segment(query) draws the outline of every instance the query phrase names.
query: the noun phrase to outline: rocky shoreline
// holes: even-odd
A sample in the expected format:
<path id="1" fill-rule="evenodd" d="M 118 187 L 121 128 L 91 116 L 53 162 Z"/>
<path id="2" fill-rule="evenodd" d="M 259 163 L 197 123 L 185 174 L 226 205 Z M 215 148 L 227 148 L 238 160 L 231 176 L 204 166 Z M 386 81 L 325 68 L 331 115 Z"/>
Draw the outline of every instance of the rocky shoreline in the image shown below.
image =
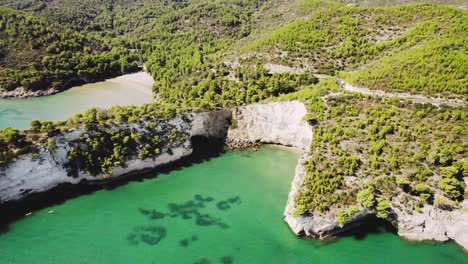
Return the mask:
<path id="1" fill-rule="evenodd" d="M 227 138 L 225 141 L 225 145 L 230 149 L 235 150 L 243 150 L 251 148 L 256 148 L 260 146 L 261 145 L 260 143 L 247 140 L 231 138 Z"/>
<path id="2" fill-rule="evenodd" d="M 399 236 L 404 239 L 411 241 L 417 241 L 422 242 L 426 241 L 445 242 L 452 240 L 461 246 L 464 250 L 468 252 L 468 202 L 464 201 L 459 209 L 448 211 L 437 208 L 433 206 L 426 205 L 420 213 L 411 214 L 399 209 L 395 208 L 390 209 L 387 221 L 392 224 Z M 295 173 L 284 214 L 284 219 L 294 233 L 299 236 L 304 236 L 322 240 L 331 239 L 349 230 L 357 227 L 371 217 L 375 216 L 376 212 L 366 209 L 362 209 L 350 217 L 344 224 L 341 224 L 335 219 L 333 211 L 323 216 L 315 215 L 295 215 L 295 205 L 294 198 L 300 189 L 303 180 L 306 175 L 306 170 L 303 163 L 309 158 L 305 152 L 299 161 L 296 167 Z"/>
<path id="3" fill-rule="evenodd" d="M 112 129 L 135 129 L 139 131 L 144 131 L 150 128 L 161 132 L 168 127 L 176 127 L 180 133 L 189 135 L 179 142 L 174 142 L 161 149 L 161 154 L 156 157 L 142 160 L 135 157 L 127 161 L 125 167 L 112 167 L 110 178 L 101 174 L 94 176 L 80 170 L 75 177 L 70 177 L 67 172 L 66 165 L 68 161 L 67 156 L 71 143 L 85 132 L 80 129 L 72 130 L 53 138 L 57 145 L 51 150 L 42 150 L 36 155 L 23 155 L 4 167 L 0 167 L 0 203 L 23 199 L 31 194 L 47 191 L 61 184 L 77 184 L 83 182 L 97 184 L 125 176 L 136 171 L 143 171 L 172 163 L 192 154 L 193 150 L 191 139 L 195 137 L 214 138 L 222 139 L 233 143 L 233 147 L 253 146 L 262 143 L 274 143 L 305 148 L 310 145 L 310 141 L 303 141 L 305 137 L 297 136 L 291 136 L 289 131 L 312 134 L 306 123 L 301 118 L 307 111 L 302 103 L 296 101 L 277 103 L 261 104 L 233 110 L 221 110 L 209 112 L 183 114 L 169 120 L 163 121 L 158 120 L 153 124 L 125 124 Z M 234 130 L 231 123 L 233 117 L 242 126 Z M 269 140 L 268 136 L 275 136 Z M 291 114 L 296 117 L 291 119 Z M 245 133 L 248 129 L 249 133 Z"/>
<path id="4" fill-rule="evenodd" d="M 138 171 L 143 171 L 170 164 L 192 154 L 193 149 L 190 137 L 224 137 L 223 131 L 227 130 L 230 112 L 221 110 L 207 113 L 191 113 L 177 116 L 164 122 L 158 122 L 151 124 L 126 124 L 112 129 L 126 129 L 130 128 L 134 130 L 143 131 L 150 129 L 164 133 L 167 129 L 177 128 L 179 132 L 190 136 L 174 142 L 166 144 L 161 150 L 161 154 L 153 158 L 139 159 L 135 157 L 126 162 L 125 167 L 117 166 L 111 168 L 113 174 L 109 176 L 101 174 L 93 176 L 81 170 L 73 177 L 69 175 L 66 165 L 68 163 L 67 154 L 70 148 L 70 143 L 81 136 L 85 132 L 80 129 L 68 131 L 67 133 L 54 137 L 55 147 L 50 150 L 43 150 L 35 155 L 22 155 L 15 161 L 5 166 L 0 168 L 0 203 L 23 199 L 32 193 L 44 192 L 62 184 L 76 184 L 84 182 L 93 183 L 104 183 L 116 178 L 120 178 Z"/>
<path id="5" fill-rule="evenodd" d="M 43 96 L 47 96 L 55 94 L 59 92 L 60 91 L 52 88 L 51 88 L 47 90 L 43 90 L 33 91 L 27 90 L 23 87 L 19 87 L 15 89 L 16 90 L 0 92 L 0 98 L 17 98 L 21 99 L 35 97 Z"/>

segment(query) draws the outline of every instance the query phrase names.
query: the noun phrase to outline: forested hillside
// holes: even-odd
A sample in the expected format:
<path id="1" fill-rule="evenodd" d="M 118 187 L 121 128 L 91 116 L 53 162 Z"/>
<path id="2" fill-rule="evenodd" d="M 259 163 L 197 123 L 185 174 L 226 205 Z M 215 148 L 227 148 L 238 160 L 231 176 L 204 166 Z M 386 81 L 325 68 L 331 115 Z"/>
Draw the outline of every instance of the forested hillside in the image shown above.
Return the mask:
<path id="1" fill-rule="evenodd" d="M 52 1 L 32 0 L 28 1 L 0 0 L 0 4 L 10 8 L 0 8 L 1 19 L 0 28 L 1 32 L 0 89 L 9 90 L 21 87 L 31 90 L 54 88 L 60 90 L 82 82 L 88 82 L 137 70 L 137 62 L 143 61 L 155 80 L 154 91 L 160 104 L 139 109 L 118 108 L 100 115 L 111 116 L 130 113 L 131 118 L 117 118 L 112 122 L 136 121 L 157 109 L 170 109 L 171 113 L 189 110 L 203 110 L 244 105 L 300 91 L 307 94 L 311 87 L 323 87 L 311 93 L 320 94 L 322 89 L 334 85 L 332 81 L 318 86 L 313 73 L 326 73 L 340 76 L 360 85 L 386 90 L 463 97 L 467 92 L 467 61 L 466 29 L 468 21 L 466 11 L 450 7 L 431 5 L 410 5 L 390 7 L 359 7 L 345 6 L 339 1 L 298 0 L 294 1 L 272 0 L 215 0 L 183 0 L 179 1 L 151 0 L 128 1 L 124 0 L 87 0 L 83 1 L 59 0 Z M 300 72 L 271 73 L 263 65 L 268 62 L 296 67 Z M 84 124 L 73 120 L 59 126 L 63 129 Z M 99 123 L 95 117 L 91 124 Z"/>
<path id="2" fill-rule="evenodd" d="M 428 4 L 451 5 L 457 7 L 464 8 L 468 8 L 466 1 L 462 0 L 340 0 L 341 3 L 350 5 L 371 6 L 388 6 L 392 5 L 413 4 L 424 4 L 424 3 Z"/>
<path id="3" fill-rule="evenodd" d="M 106 77 L 118 76 L 124 73 L 138 70 L 137 56 L 129 50 L 112 41 L 57 26 L 51 26 L 40 17 L 33 17 L 28 14 L 0 7 L 0 34 L 1 38 L 0 49 L 0 90 L 8 91 L 20 87 L 30 90 L 41 90 L 51 88 L 59 90 L 81 83 L 100 80 Z"/>
<path id="4" fill-rule="evenodd" d="M 430 95 L 455 96 L 466 95 L 468 91 L 466 79 L 468 72 L 466 65 L 468 57 L 466 33 L 468 18 L 466 12 L 455 8 L 426 5 L 406 5 L 408 6 L 379 8 L 341 7 L 327 8 L 316 12 L 309 18 L 290 23 L 275 30 L 266 36 L 237 49 L 243 55 L 239 62 L 248 64 L 265 63 L 275 63 L 294 67 L 300 70 L 305 69 L 315 72 L 335 75 L 340 74 L 357 84 L 371 88 Z M 354 71 L 350 75 L 342 71 Z"/>
<path id="5" fill-rule="evenodd" d="M 3 90 L 11 90 L 21 86 L 29 90 L 54 88 L 62 89 L 83 81 L 94 81 L 96 76 L 109 77 L 136 70 L 137 56 L 147 62 L 148 69 L 158 81 L 164 76 L 176 79 L 187 78 L 193 73 L 203 69 L 234 41 L 250 33 L 250 18 L 264 1 L 227 1 L 223 0 L 217 1 L 196 0 L 190 1 L 82 1 L 78 4 L 73 1 L 33 1 L 26 3 L 15 1 L 8 1 L 5 5 L 20 9 L 24 9 L 26 13 L 14 11 L 6 8 L 2 9 L 4 23 L 3 76 L 0 85 Z"/>
<path id="6" fill-rule="evenodd" d="M 64 24 L 76 30 L 82 30 L 103 32 L 110 33 L 117 33 L 132 32 L 141 28 L 151 29 L 151 21 L 163 15 L 180 8 L 187 6 L 192 1 L 133 0 L 82 0 L 78 1 L 68 0 L 29 0 L 25 1 L 11 0 L 0 0 L 1 5 L 14 9 L 26 11 L 37 16 L 41 16 L 50 23 L 57 23 Z"/>
<path id="7" fill-rule="evenodd" d="M 3 8 L 1 33 L 2 37 L 0 89 L 7 91 L 21 86 L 28 90 L 63 89 L 79 83 L 94 81 L 137 70 L 137 62 L 144 62 L 156 81 L 155 92 L 172 103 L 193 99 L 195 94 L 210 92 L 205 101 L 213 100 L 213 94 L 222 94 L 219 88 L 199 88 L 212 81 L 218 68 L 223 68 L 222 62 L 244 58 L 237 67 L 256 67 L 257 63 L 273 62 L 321 73 L 339 74 L 357 84 L 374 88 L 458 97 L 467 93 L 466 70 L 466 38 L 462 38 L 467 21 L 466 11 L 438 6 L 411 6 L 380 8 L 347 7 L 342 4 L 376 5 L 370 1 L 266 0 L 247 1 L 243 0 L 230 1 L 184 0 L 178 1 L 156 0 L 86 0 L 82 1 L 60 0 L 0 0 L 0 5 L 23 11 L 19 12 Z M 401 1 L 381 1 L 383 5 L 401 4 Z M 443 3 L 461 6 L 455 0 Z M 341 71 L 357 71 L 349 75 Z M 218 86 L 216 80 L 211 86 Z M 191 102 L 191 106 L 200 104 Z"/>

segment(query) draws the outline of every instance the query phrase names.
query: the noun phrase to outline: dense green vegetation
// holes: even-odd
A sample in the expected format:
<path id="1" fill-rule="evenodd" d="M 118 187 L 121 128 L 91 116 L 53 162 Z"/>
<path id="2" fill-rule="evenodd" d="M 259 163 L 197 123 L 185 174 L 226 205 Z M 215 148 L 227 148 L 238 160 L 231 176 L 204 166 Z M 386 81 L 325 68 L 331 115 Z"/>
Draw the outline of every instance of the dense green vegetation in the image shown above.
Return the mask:
<path id="1" fill-rule="evenodd" d="M 172 147 L 179 145 L 187 137 L 174 127 L 168 127 L 166 123 L 164 129 L 158 130 L 154 129 L 156 125 L 153 123 L 141 130 L 121 129 L 117 131 L 99 129 L 83 133 L 78 140 L 71 142 L 72 146 L 68 152 L 67 158 L 69 162 L 67 166 L 70 175 L 77 176 L 80 170 L 94 176 L 102 174 L 106 177 L 110 177 L 113 173 L 111 167 L 124 167 L 129 159 L 136 158 L 143 160 L 149 158 L 155 158 L 163 151 L 170 152 Z"/>
<path id="2" fill-rule="evenodd" d="M 324 9 L 316 12 L 309 18 L 290 23 L 275 30 L 270 34 L 240 49 L 245 55 L 240 61 L 245 63 L 271 62 L 324 73 L 337 74 L 341 71 L 359 70 L 349 76 L 344 75 L 353 82 L 367 87 L 394 91 L 406 91 L 431 95 L 438 94 L 445 96 L 466 95 L 468 91 L 466 81 L 467 71 L 466 62 L 468 58 L 467 41 L 464 37 L 468 23 L 468 17 L 465 11 L 453 8 L 428 5 L 410 5 L 406 6 L 379 8 L 339 7 Z"/>
<path id="3" fill-rule="evenodd" d="M 156 29 L 145 35 L 137 46 L 141 51 L 141 55 L 146 62 L 147 69 L 152 75 L 156 82 L 154 86 L 155 92 L 164 102 L 180 104 L 185 107 L 201 104 L 200 108 L 214 104 L 219 104 L 212 93 L 221 94 L 220 85 L 227 82 L 224 74 L 228 73 L 225 66 L 220 63 L 220 59 L 227 47 L 236 40 L 250 33 L 251 18 L 255 10 L 265 1 L 243 1 L 196 1 L 192 4 L 163 16 L 155 22 Z M 189 101 L 196 98 L 196 102 Z M 233 81 L 230 85 L 236 85 Z"/>
<path id="4" fill-rule="evenodd" d="M 0 5 L 17 10 L 22 10 L 42 17 L 50 23 L 55 23 L 64 24 L 78 31 L 82 30 L 96 32 L 102 32 L 112 34 L 117 34 L 128 33 L 143 30 L 143 27 L 150 31 L 152 22 L 159 17 L 177 9 L 185 7 L 191 3 L 201 2 L 183 0 L 177 1 L 155 0 L 81 0 L 79 1 L 67 0 L 0 0 Z"/>
<path id="5" fill-rule="evenodd" d="M 350 70 L 365 66 L 361 71 L 346 77 L 355 83 L 373 88 L 420 93 L 440 93 L 445 96 L 466 95 L 467 89 L 465 80 L 466 40 L 462 36 L 468 20 L 464 11 L 453 8 L 427 5 L 415 5 L 380 8 L 347 7 L 350 1 L 330 1 L 306 0 L 286 1 L 278 0 L 236 1 L 218 0 L 214 1 L 200 0 L 167 1 L 163 0 L 87 0 L 83 1 L 59 0 L 50 1 L 40 0 L 17 1 L 13 0 L 0 0 L 0 5 L 25 11 L 24 13 L 2 8 L 4 42 L 1 54 L 4 69 L 0 71 L 0 88 L 6 91 L 22 86 L 30 90 L 53 88 L 62 89 L 78 83 L 93 81 L 138 69 L 136 62 L 142 60 L 156 81 L 155 90 L 170 103 L 188 100 L 191 94 L 199 93 L 199 84 L 212 82 L 211 70 L 223 67 L 221 63 L 227 51 L 237 58 L 239 50 L 248 54 L 256 50 L 255 56 L 242 59 L 241 66 L 252 66 L 269 61 L 320 72 L 336 74 L 343 70 Z M 351 1 L 362 5 L 376 5 L 365 1 Z M 400 1 L 384 1 L 380 4 L 400 4 Z M 239 49 L 239 43 L 249 43 Z M 288 22 L 299 18 L 304 18 L 292 23 Z M 251 42 L 260 35 L 260 40 Z M 199 103 L 181 103 L 195 105 Z"/>
<path id="6" fill-rule="evenodd" d="M 354 5 L 367 6 L 386 6 L 406 4 L 417 3 L 437 4 L 442 5 L 450 5 L 460 7 L 466 7 L 467 3 L 465 1 L 461 0 L 340 0 L 339 2 L 343 3 L 344 4 Z"/>
<path id="7" fill-rule="evenodd" d="M 71 129 L 82 128 L 87 131 L 83 138 L 75 143 L 87 146 L 72 150 L 73 154 L 69 157 L 73 164 L 80 164 L 82 169 L 93 175 L 101 173 L 108 175 L 112 164 L 125 164 L 125 160 L 137 156 L 141 159 L 153 157 L 155 149 L 161 149 L 160 144 L 164 145 L 167 141 L 167 135 L 158 134 L 160 142 L 152 142 L 142 133 L 135 135 L 129 131 L 123 130 L 115 133 L 108 131 L 115 127 L 129 123 L 135 123 L 146 126 L 153 126 L 163 120 L 167 120 L 184 111 L 199 111 L 224 107 L 239 106 L 290 93 L 314 84 L 317 80 L 311 73 L 305 72 L 299 75 L 291 74 L 269 74 L 267 70 L 260 65 L 255 68 L 233 68 L 223 65 L 213 71 L 209 71 L 207 78 L 199 83 L 188 80 L 187 83 L 193 85 L 191 89 L 174 91 L 170 89 L 157 91 L 161 101 L 167 102 L 174 101 L 174 103 L 148 104 L 138 107 L 134 106 L 122 107 L 117 106 L 107 110 L 98 110 L 94 108 L 61 122 L 39 121 L 32 121 L 30 130 L 22 131 L 13 131 L 26 141 L 15 141 L 4 139 L 5 144 L 0 144 L 0 150 L 2 154 L 0 166 L 8 162 L 29 150 L 36 152 L 42 148 L 48 149 L 53 148 L 53 144 L 48 139 L 60 133 L 65 133 Z M 0 131 L 0 133 L 10 134 L 12 130 L 8 128 Z M 78 172 L 74 169 L 69 172 L 74 175 Z M 147 137 L 153 138 L 157 135 L 151 134 Z M 131 137 L 123 143 L 125 137 Z M 114 147 L 108 149 L 109 145 Z"/>
<path id="8" fill-rule="evenodd" d="M 78 32 L 64 29 L 60 30 L 48 25 L 43 19 L 36 18 L 24 13 L 0 7 L 0 34 L 1 38 L 0 49 L 0 64 L 2 68 L 0 72 L 0 90 L 12 90 L 18 87 L 23 87 L 29 90 L 41 90 L 51 88 L 59 90 L 81 83 L 94 81 L 138 70 L 137 56 L 129 50 L 115 45 L 110 42 L 105 43 L 102 39 Z"/>
<path id="9" fill-rule="evenodd" d="M 25 137 L 18 130 L 10 128 L 5 128 L 7 129 L 0 130 L 0 166 L 4 165 L 13 159 L 17 156 L 29 152 L 29 144 L 25 141 Z"/>
<path id="10" fill-rule="evenodd" d="M 342 208 L 337 214 L 338 221 L 343 222 L 352 214 L 345 209 L 357 205 L 362 208 L 367 208 L 377 211 L 377 217 L 387 218 L 387 210 L 391 207 L 418 211 L 425 204 L 435 204 L 442 208 L 457 206 L 457 201 L 463 200 L 464 190 L 463 173 L 467 168 L 464 159 L 468 152 L 468 138 L 464 129 L 468 121 L 467 107 L 455 108 L 416 104 L 395 99 L 374 98 L 357 94 L 344 94 L 339 96 L 309 100 L 313 105 L 317 105 L 317 100 L 326 100 L 327 107 L 321 110 L 324 114 L 316 113 L 320 121 L 314 127 L 314 136 L 309 159 L 306 165 L 308 174 L 303 183 L 304 188 L 296 198 L 298 213 L 325 213 L 333 209 Z"/>
<path id="11" fill-rule="evenodd" d="M 372 88 L 389 90 L 390 91 L 402 91 L 414 93 L 422 93 L 429 95 L 442 94 L 446 96 L 461 95 L 465 98 L 468 93 L 468 83 L 466 78 L 468 71 L 466 64 L 468 60 L 467 38 L 458 37 L 466 33 L 466 29 L 468 26 L 468 17 L 465 12 L 464 16 L 454 18 L 448 23 L 453 23 L 454 26 L 448 32 L 441 28 L 444 22 L 434 21 L 423 26 L 425 30 L 432 31 L 438 35 L 416 46 L 398 53 L 393 56 L 383 58 L 367 66 L 362 70 L 355 74 L 350 75 L 349 80 L 355 83 Z"/>
<path id="12" fill-rule="evenodd" d="M 23 154 L 32 153 L 36 153 L 42 149 L 50 150 L 54 149 L 54 142 L 53 137 L 81 127 L 87 133 L 87 137 L 93 137 L 97 133 L 101 133 L 108 137 L 101 137 L 107 140 L 111 133 L 112 128 L 127 123 L 136 123 L 142 126 L 147 126 L 151 129 L 162 120 L 166 120 L 174 117 L 177 112 L 181 110 L 169 105 L 146 104 L 140 107 L 131 106 L 127 107 L 116 107 L 106 110 L 91 109 L 82 114 L 77 114 L 73 117 L 61 122 L 42 121 L 36 120 L 31 122 L 31 126 L 30 130 L 20 131 L 10 128 L 6 128 L 0 131 L 0 167 L 17 158 Z M 151 153 L 146 153 L 153 145 L 146 146 L 148 140 L 138 141 L 132 139 L 133 147 L 127 154 L 138 156 L 142 159 L 149 157 L 154 157 Z M 111 154 L 105 148 L 114 145 L 102 144 L 98 144 L 93 150 L 94 155 L 100 154 L 104 158 Z M 97 169 L 96 165 L 89 165 L 94 169 L 88 168 L 87 163 L 81 163 L 82 168 L 95 175 Z M 89 152 L 84 152 L 76 157 L 81 159 Z M 82 146 L 86 143 L 93 143 L 84 141 L 76 142 Z M 108 169 L 104 166 L 101 171 L 106 173 Z M 166 140 L 162 140 L 162 145 L 166 144 Z M 166 139 L 164 135 L 159 138 Z M 77 173 L 72 170 L 71 174 Z M 89 147 L 82 147 L 86 150 Z M 102 162 L 98 160 L 94 162 Z M 129 158 L 128 155 L 125 160 Z"/>
<path id="13" fill-rule="evenodd" d="M 271 74 L 263 66 L 259 65 L 253 68 L 243 67 L 228 67 L 225 64 L 206 72 L 199 78 L 186 79 L 173 83 L 169 80 L 159 82 L 154 86 L 155 92 L 162 101 L 167 102 L 172 102 L 181 106 L 182 108 L 194 110 L 213 109 L 217 107 L 227 107 L 238 106 L 250 103 L 254 103 L 272 97 L 293 92 L 303 87 L 317 82 L 317 79 L 309 72 L 305 72 L 299 75 L 286 73 L 280 74 L 277 73 Z"/>
<path id="14" fill-rule="evenodd" d="M 264 1 L 248 1 L 244 0 L 230 1 L 223 0 L 215 1 L 200 0 L 186 1 L 96 1 L 92 0 L 82 1 L 78 4 L 73 1 L 64 0 L 51 2 L 31 1 L 31 6 L 40 6 L 32 9 L 27 5 L 9 1 L 5 5 L 26 10 L 34 16 L 3 8 L 5 24 L 11 29 L 4 31 L 9 40 L 5 45 L 5 57 L 18 57 L 30 53 L 20 61 L 25 62 L 18 65 L 10 65 L 11 58 L 3 64 L 8 67 L 0 77 L 2 90 L 9 90 L 22 86 L 29 90 L 68 87 L 79 82 L 95 80 L 137 70 L 137 59 L 145 60 L 148 70 L 158 82 L 169 82 L 174 89 L 178 82 L 189 78 L 200 79 L 229 44 L 250 32 L 250 19 L 254 12 Z M 33 46 L 29 45 L 32 40 L 40 42 Z M 17 52 L 17 47 L 21 47 L 26 52 Z M 45 27 L 45 23 L 51 23 L 52 27 Z M 32 61 L 37 62 L 30 66 Z"/>

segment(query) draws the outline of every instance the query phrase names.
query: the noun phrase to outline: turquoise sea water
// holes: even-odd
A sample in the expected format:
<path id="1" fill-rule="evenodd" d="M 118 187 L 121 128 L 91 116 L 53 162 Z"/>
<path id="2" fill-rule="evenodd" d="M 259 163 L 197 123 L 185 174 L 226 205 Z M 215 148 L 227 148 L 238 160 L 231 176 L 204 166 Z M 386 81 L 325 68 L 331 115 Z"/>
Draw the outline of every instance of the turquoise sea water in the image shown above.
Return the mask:
<path id="1" fill-rule="evenodd" d="M 0 99 L 0 129 L 7 127 L 12 127 L 20 129 L 25 129 L 29 127 L 31 121 L 35 119 L 56 121 L 65 119 L 72 116 L 77 113 L 83 112 L 92 107 L 107 108 L 117 105 L 138 105 L 151 102 L 153 99 L 151 88 L 153 81 L 150 75 L 140 72 L 141 73 L 130 74 L 105 81 L 76 87 L 54 95 L 42 97 L 19 99 Z"/>
<path id="2" fill-rule="evenodd" d="M 381 228 L 359 236 L 349 236 L 326 243 L 295 237 L 283 221 L 282 215 L 293 176 L 298 154 L 286 149 L 266 145 L 256 152 L 229 152 L 207 161 L 144 180 L 132 182 L 111 190 L 102 190 L 66 201 L 62 204 L 43 209 L 9 225 L 9 229 L 0 234 L 0 263 L 223 263 L 413 263 L 468 263 L 468 256 L 454 243 L 443 244 L 411 243 L 402 240 L 396 235 Z"/>

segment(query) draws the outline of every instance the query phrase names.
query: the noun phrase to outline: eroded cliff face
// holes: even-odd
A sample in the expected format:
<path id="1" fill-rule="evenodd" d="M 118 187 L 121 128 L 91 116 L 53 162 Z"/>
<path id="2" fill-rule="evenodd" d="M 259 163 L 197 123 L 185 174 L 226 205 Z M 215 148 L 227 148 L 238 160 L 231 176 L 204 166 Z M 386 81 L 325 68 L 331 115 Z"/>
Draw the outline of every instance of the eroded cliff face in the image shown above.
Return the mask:
<path id="1" fill-rule="evenodd" d="M 208 112 L 183 114 L 167 121 L 125 124 L 111 129 L 115 131 L 127 129 L 144 133 L 150 130 L 163 133 L 172 128 L 177 128 L 178 132 L 187 136 L 182 139 L 163 146 L 160 154 L 153 158 L 141 159 L 133 157 L 126 162 L 125 166 L 116 166 L 111 168 L 111 175 L 91 175 L 82 170 L 78 170 L 75 175 L 71 175 L 67 169 L 67 155 L 74 141 L 80 137 L 86 131 L 77 129 L 55 137 L 55 147 L 50 150 L 42 150 L 36 155 L 23 155 L 15 161 L 0 169 L 0 203 L 21 199 L 32 193 L 43 192 L 51 189 L 61 184 L 76 184 L 84 181 L 91 182 L 100 182 L 107 181 L 130 174 L 152 169 L 177 161 L 192 154 L 193 150 L 190 138 L 196 136 L 222 139 L 229 137 L 233 139 L 255 141 L 292 146 L 303 149 L 307 149 L 310 143 L 312 133 L 310 127 L 302 119 L 306 112 L 304 105 L 300 102 L 294 101 L 252 105 L 233 110 L 223 110 Z M 237 124 L 236 129 L 230 124 L 232 116 Z"/>
<path id="2" fill-rule="evenodd" d="M 302 119 L 308 113 L 304 104 L 298 101 L 291 101 L 289 102 L 278 102 L 263 104 L 255 104 L 233 110 L 232 116 L 233 120 L 231 127 L 228 134 L 228 138 L 256 142 L 278 144 L 298 148 L 304 150 L 308 149 L 311 143 L 312 135 L 312 130 L 309 124 Z"/>
<path id="3" fill-rule="evenodd" d="M 443 242 L 449 240 L 453 240 L 460 245 L 468 252 L 468 203 L 466 200 L 459 206 L 461 207 L 451 211 L 439 209 L 433 206 L 426 206 L 418 213 L 409 214 L 403 210 L 393 209 L 398 218 L 396 227 L 400 236 L 409 240 L 418 241 L 424 241 L 431 240 Z"/>
<path id="4" fill-rule="evenodd" d="M 468 250 L 468 202 L 464 201 L 459 208 L 450 211 L 440 209 L 430 205 L 425 205 L 421 212 L 409 212 L 396 208 L 390 208 L 388 221 L 393 225 L 400 237 L 413 241 L 437 241 L 442 242 L 453 240 L 460 245 L 466 250 Z M 346 223 L 341 224 L 336 220 L 333 212 L 322 215 L 296 215 L 294 198 L 300 190 L 303 181 L 306 175 L 305 162 L 309 158 L 306 152 L 299 161 L 296 167 L 295 173 L 284 214 L 284 219 L 291 229 L 296 235 L 306 236 L 311 238 L 324 239 L 330 238 L 350 229 L 358 227 L 360 224 L 377 213 L 367 209 L 362 209 L 351 216 Z"/>
<path id="5" fill-rule="evenodd" d="M 67 170 L 67 154 L 70 149 L 70 143 L 83 134 L 84 130 L 75 130 L 55 137 L 56 146 L 50 150 L 42 150 L 36 155 L 23 155 L 15 161 L 0 169 L 0 203 L 21 199 L 32 193 L 43 192 L 51 189 L 61 184 L 75 184 L 85 181 L 96 182 L 107 181 L 130 174 L 151 169 L 174 162 L 191 154 L 193 150 L 189 137 L 196 136 L 222 138 L 226 137 L 231 115 L 230 111 L 225 110 L 203 113 L 192 113 L 180 115 L 170 120 L 155 123 L 154 127 L 149 123 L 123 125 L 119 127 L 112 128 L 113 130 L 130 129 L 142 132 L 149 129 L 164 133 L 166 128 L 176 128 L 181 133 L 188 135 L 181 140 L 166 144 L 161 150 L 161 154 L 155 157 L 141 160 L 136 157 L 129 159 L 123 167 L 119 166 L 111 168 L 112 174 L 108 176 L 101 174 L 93 176 L 79 169 L 76 175 L 71 176 Z"/>

